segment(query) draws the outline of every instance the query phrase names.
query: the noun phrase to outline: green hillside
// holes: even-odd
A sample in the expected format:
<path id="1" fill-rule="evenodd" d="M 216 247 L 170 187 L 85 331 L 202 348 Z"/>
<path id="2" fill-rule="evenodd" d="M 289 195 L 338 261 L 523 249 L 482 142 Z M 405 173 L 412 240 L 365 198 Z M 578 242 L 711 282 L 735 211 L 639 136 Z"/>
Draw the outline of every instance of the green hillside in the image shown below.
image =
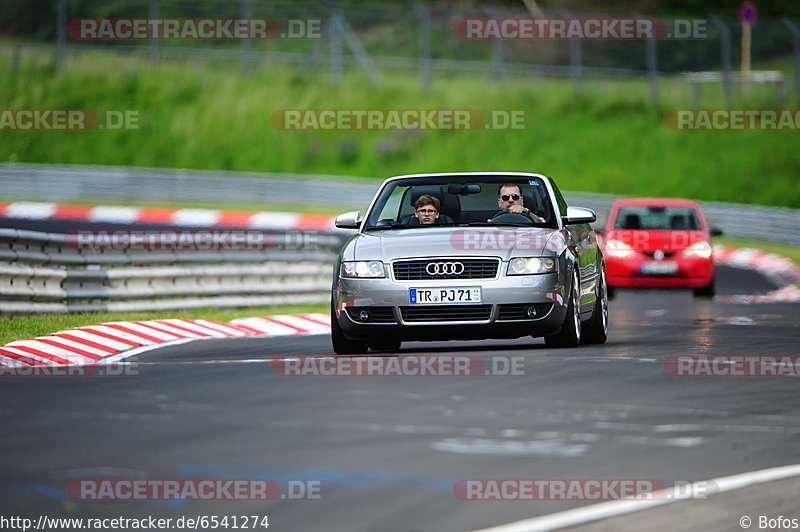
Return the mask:
<path id="1" fill-rule="evenodd" d="M 690 88 L 676 80 L 661 81 L 659 108 L 651 104 L 643 81 L 585 82 L 584 97 L 575 97 L 570 80 L 495 79 L 485 75 L 436 74 L 430 94 L 421 93 L 417 76 L 410 72 L 385 72 L 383 86 L 373 88 L 359 72 L 349 71 L 340 87 L 331 85 L 326 71 L 317 77 L 303 74 L 294 67 L 271 64 L 243 77 L 237 64 L 163 60 L 157 68 L 141 60 L 86 51 L 62 73 L 55 73 L 51 53 L 25 51 L 15 71 L 8 50 L 0 54 L 0 98 L 5 109 L 62 109 L 135 110 L 141 112 L 142 128 L 137 131 L 94 130 L 86 132 L 0 131 L 0 162 L 103 164 L 271 172 L 319 173 L 383 178 L 394 174 L 439 171 L 509 170 L 541 172 L 555 177 L 564 189 L 638 195 L 662 195 L 800 207 L 800 132 L 673 131 L 662 122 L 668 109 L 692 108 Z M 270 117 L 280 109 L 433 109 L 524 110 L 527 127 L 514 130 L 435 131 L 289 131 L 274 128 Z M 749 99 L 735 104 L 738 109 L 776 108 L 772 87 L 755 87 Z M 702 94 L 704 107 L 723 108 L 719 87 L 705 86 Z M 783 105 L 796 108 L 796 100 Z"/>

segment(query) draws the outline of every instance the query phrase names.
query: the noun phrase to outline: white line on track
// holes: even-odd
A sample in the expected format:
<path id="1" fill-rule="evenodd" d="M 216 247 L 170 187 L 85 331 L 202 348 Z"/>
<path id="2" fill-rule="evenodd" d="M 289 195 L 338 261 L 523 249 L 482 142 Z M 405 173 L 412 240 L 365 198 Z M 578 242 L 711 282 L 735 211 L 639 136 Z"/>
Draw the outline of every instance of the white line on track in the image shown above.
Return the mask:
<path id="1" fill-rule="evenodd" d="M 654 500 L 621 500 L 605 502 L 505 524 L 479 530 L 474 532 L 528 532 L 556 530 L 581 525 L 600 520 L 632 513 L 676 502 L 697 499 L 687 499 L 680 494 L 688 492 L 686 485 L 653 493 Z M 764 483 L 800 476 L 800 464 L 794 464 L 712 479 L 707 481 L 693 483 L 690 493 L 695 493 L 702 487 L 711 484 L 718 488 L 717 493 L 722 493 Z"/>

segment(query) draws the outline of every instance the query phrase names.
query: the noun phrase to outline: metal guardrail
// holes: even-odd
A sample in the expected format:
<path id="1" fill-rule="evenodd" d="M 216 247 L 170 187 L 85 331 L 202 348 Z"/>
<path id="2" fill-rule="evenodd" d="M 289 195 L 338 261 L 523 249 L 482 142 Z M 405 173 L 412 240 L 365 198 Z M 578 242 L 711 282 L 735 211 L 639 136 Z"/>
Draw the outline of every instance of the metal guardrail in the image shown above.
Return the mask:
<path id="1" fill-rule="evenodd" d="M 318 303 L 328 300 L 332 264 L 341 244 L 340 238 L 330 234 L 306 232 L 303 238 L 277 238 L 269 249 L 233 251 L 173 251 L 151 250 L 101 252 L 73 248 L 69 235 L 7 229 L 0 229 L 0 314 L 61 313 L 96 311 L 125 311 L 168 310 L 207 307 L 242 307 L 294 303 Z"/>
<path id="2" fill-rule="evenodd" d="M 269 174 L 234 172 L 103 166 L 17 164 L 0 164 L 0 198 L 13 198 L 58 201 L 103 201 L 174 202 L 285 203 L 287 198 L 295 197 L 298 190 L 310 191 L 302 197 L 304 203 L 339 208 L 343 211 L 366 208 L 383 180 L 323 175 Z M 727 236 L 800 245 L 800 209 L 700 201 L 709 224 L 722 229 Z M 598 216 L 597 228 L 602 226 L 617 195 L 564 191 L 568 203 L 594 209 Z"/>
<path id="3" fill-rule="evenodd" d="M 94 200 L 157 202 L 260 203 L 285 204 L 288 198 L 295 198 L 299 190 L 310 192 L 303 195 L 302 202 L 313 205 L 362 206 L 370 202 L 380 182 L 350 177 L 309 175 L 214 171 L 116 166 L 24 164 L 0 164 L 0 198 L 20 198 L 57 201 Z"/>

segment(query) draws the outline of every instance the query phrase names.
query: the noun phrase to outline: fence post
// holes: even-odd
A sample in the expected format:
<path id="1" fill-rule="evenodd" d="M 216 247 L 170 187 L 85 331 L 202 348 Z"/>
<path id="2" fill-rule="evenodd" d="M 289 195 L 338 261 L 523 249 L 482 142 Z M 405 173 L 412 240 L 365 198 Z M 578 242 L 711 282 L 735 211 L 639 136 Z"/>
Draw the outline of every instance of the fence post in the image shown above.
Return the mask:
<path id="1" fill-rule="evenodd" d="M 493 73 L 497 78 L 502 77 L 505 70 L 504 60 L 505 54 L 505 45 L 503 39 L 492 39 L 492 67 Z M 484 12 L 490 17 L 496 19 L 502 18 L 497 10 L 489 6 L 484 7 Z"/>
<path id="2" fill-rule="evenodd" d="M 431 44 L 431 17 L 428 8 L 417 0 L 414 4 L 414 10 L 419 19 L 419 66 L 422 92 L 427 92 L 431 89 L 432 77 Z"/>
<path id="3" fill-rule="evenodd" d="M 796 96 L 800 96 L 800 29 L 794 21 L 787 17 L 783 17 L 783 21 L 791 32 L 793 37 L 792 41 L 794 64 L 794 70 L 793 74 L 794 86 Z"/>
<path id="4" fill-rule="evenodd" d="M 243 74 L 249 73 L 252 65 L 251 61 L 251 42 L 250 38 L 240 39 L 240 54 Z M 239 0 L 240 18 L 243 19 L 248 20 L 252 18 L 252 9 L 249 0 Z"/>
<path id="5" fill-rule="evenodd" d="M 330 57 L 330 68 L 332 81 L 337 85 L 341 83 L 343 75 L 343 39 L 342 16 L 340 8 L 337 3 L 332 6 L 332 15 L 330 21 L 330 44 L 331 48 Z"/>
<path id="6" fill-rule="evenodd" d="M 582 78 L 583 74 L 582 61 L 582 44 L 581 40 L 575 39 L 569 40 L 570 60 L 573 83 L 573 87 L 576 94 L 582 94 Z M 574 18 L 569 10 L 561 10 L 562 13 L 565 18 Z"/>
<path id="7" fill-rule="evenodd" d="M 730 105 L 731 97 L 731 50 L 730 39 L 731 41 L 730 29 L 726 23 L 717 16 L 713 15 L 709 17 L 713 24 L 719 28 L 721 37 L 721 48 L 723 76 L 723 87 L 726 105 Z"/>
<path id="8" fill-rule="evenodd" d="M 16 74 L 19 68 L 20 60 L 21 46 L 17 44 L 14 46 L 12 54 L 12 73 Z"/>
<path id="9" fill-rule="evenodd" d="M 61 71 L 65 68 L 66 52 L 66 0 L 58 0 L 57 11 L 57 38 L 56 61 L 57 70 Z"/>
<path id="10" fill-rule="evenodd" d="M 159 62 L 159 40 L 152 36 L 149 41 L 149 48 L 150 62 L 154 65 Z M 148 16 L 151 20 L 159 18 L 159 5 L 158 0 L 148 0 Z"/>
<path id="11" fill-rule="evenodd" d="M 338 26 L 342 37 L 347 44 L 355 58 L 365 73 L 369 78 L 373 85 L 380 85 L 381 79 L 378 69 L 367 53 L 354 31 L 340 12 L 339 15 Z"/>
<path id="12" fill-rule="evenodd" d="M 645 39 L 645 52 L 646 66 L 648 73 L 648 86 L 651 99 L 654 105 L 658 105 L 658 82 L 657 57 L 656 40 L 651 38 L 652 39 Z M 639 13 L 635 13 L 634 16 L 638 18 L 645 18 Z"/>

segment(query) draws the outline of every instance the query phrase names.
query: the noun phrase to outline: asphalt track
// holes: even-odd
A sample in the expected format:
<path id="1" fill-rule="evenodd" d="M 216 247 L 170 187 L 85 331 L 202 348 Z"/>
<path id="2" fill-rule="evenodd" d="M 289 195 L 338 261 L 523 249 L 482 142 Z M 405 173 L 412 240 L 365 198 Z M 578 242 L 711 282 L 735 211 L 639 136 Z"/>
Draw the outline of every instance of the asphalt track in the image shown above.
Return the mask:
<path id="1" fill-rule="evenodd" d="M 453 495 L 453 485 L 462 478 L 630 478 L 691 481 L 800 462 L 797 380 L 791 378 L 673 377 L 665 373 L 663 361 L 669 355 L 796 355 L 800 333 L 797 304 L 733 305 L 693 299 L 688 292 L 623 292 L 611 304 L 611 336 L 607 345 L 565 350 L 546 349 L 541 340 L 404 344 L 401 354 L 466 354 L 484 359 L 522 357 L 525 375 L 457 377 L 286 377 L 271 372 L 270 358 L 331 355 L 328 336 L 203 341 L 158 349 L 136 356 L 138 374 L 122 376 L 7 378 L 0 386 L 2 515 L 86 517 L 269 515 L 272 530 L 470 530 L 590 504 L 584 501 L 462 501 Z M 283 484 L 289 480 L 321 481 L 319 500 L 164 502 L 97 502 L 72 500 L 64 493 L 68 481 L 87 478 L 268 478 Z M 721 293 L 764 292 L 771 286 L 754 274 L 720 267 L 719 281 Z M 731 515 L 731 528 L 738 526 L 738 515 Z"/>
<path id="2" fill-rule="evenodd" d="M 0 385 L 0 515 L 66 517 L 173 517 L 269 515 L 270 530 L 337 531 L 460 531 L 477 529 L 592 504 L 587 501 L 463 501 L 454 496 L 453 487 L 460 479 L 654 479 L 666 483 L 700 480 L 800 462 L 799 380 L 788 377 L 670 377 L 663 363 L 670 355 L 798 355 L 800 305 L 787 304 L 738 305 L 691 298 L 690 292 L 624 291 L 612 302 L 608 344 L 563 350 L 546 348 L 540 338 L 503 341 L 404 344 L 399 354 L 470 355 L 485 361 L 521 359 L 523 375 L 455 377 L 341 377 L 281 376 L 272 371 L 271 358 L 331 356 L 328 336 L 208 340 L 161 348 L 135 356 L 135 374 L 122 376 L 4 378 Z M 319 481 L 319 500 L 90 502 L 70 499 L 65 490 L 70 481 L 89 478 L 140 479 L 272 478 L 285 489 L 287 481 Z M 719 295 L 767 292 L 774 287 L 752 272 L 718 268 Z M 749 503 L 768 512 L 777 496 L 800 518 L 796 485 L 749 493 Z M 699 513 L 707 518 L 711 512 L 719 529 L 739 529 L 739 502 L 728 502 Z M 690 513 L 664 507 L 658 529 L 692 529 Z M 608 530 L 642 530 L 650 527 L 617 520 Z"/>

